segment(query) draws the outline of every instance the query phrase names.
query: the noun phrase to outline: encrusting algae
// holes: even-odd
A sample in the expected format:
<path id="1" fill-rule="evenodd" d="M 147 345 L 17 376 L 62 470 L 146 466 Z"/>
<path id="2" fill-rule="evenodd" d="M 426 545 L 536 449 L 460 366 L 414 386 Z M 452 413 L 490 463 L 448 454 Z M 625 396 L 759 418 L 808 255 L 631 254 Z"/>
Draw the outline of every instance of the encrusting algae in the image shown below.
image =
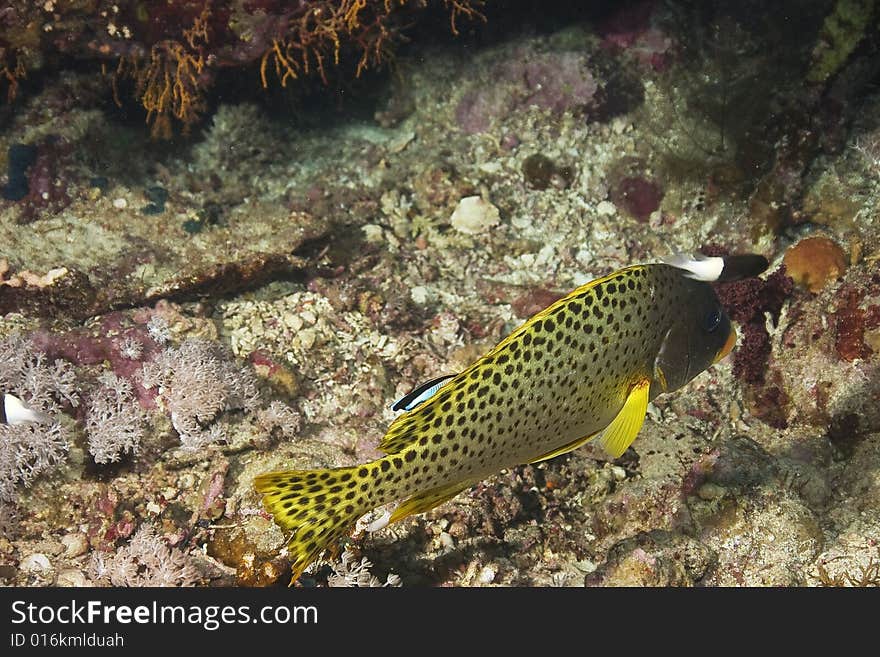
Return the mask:
<path id="1" fill-rule="evenodd" d="M 404 405 L 408 410 L 392 423 L 379 446 L 386 456 L 362 465 L 321 470 L 269 472 L 255 478 L 255 487 L 263 496 L 263 503 L 280 527 L 293 533 L 288 546 L 294 580 L 326 550 L 332 551 L 363 514 L 387 503 L 405 499 L 390 516 L 389 523 L 430 510 L 479 481 L 505 468 L 544 460 L 570 452 L 601 433 L 601 446 L 615 458 L 623 454 L 639 433 L 650 401 L 661 393 L 675 391 L 730 352 L 737 337 L 709 282 L 759 274 L 768 263 L 758 255 L 726 258 L 670 259 L 668 264 L 635 265 L 583 285 L 529 319 L 479 360 L 441 385 L 421 403 Z"/>

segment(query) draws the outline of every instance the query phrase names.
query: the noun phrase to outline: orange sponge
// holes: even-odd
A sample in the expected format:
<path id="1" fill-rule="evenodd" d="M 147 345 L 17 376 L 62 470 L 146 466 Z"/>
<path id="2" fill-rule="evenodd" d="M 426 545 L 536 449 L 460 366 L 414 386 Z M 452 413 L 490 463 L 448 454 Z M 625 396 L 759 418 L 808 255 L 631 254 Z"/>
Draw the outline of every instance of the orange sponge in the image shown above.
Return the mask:
<path id="1" fill-rule="evenodd" d="M 816 236 L 803 239 L 786 252 L 783 259 L 787 274 L 799 285 L 805 287 L 815 294 L 821 291 L 827 284 L 836 280 L 847 270 L 847 257 L 843 250 L 836 242 L 825 236 Z"/>

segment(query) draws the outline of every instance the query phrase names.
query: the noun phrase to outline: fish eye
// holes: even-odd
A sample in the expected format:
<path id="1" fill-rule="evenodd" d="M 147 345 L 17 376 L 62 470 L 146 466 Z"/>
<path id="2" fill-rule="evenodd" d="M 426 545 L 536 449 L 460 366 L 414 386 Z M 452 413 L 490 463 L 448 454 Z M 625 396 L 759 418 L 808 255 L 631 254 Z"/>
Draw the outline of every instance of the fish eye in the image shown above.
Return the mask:
<path id="1" fill-rule="evenodd" d="M 709 332 L 714 332 L 721 323 L 722 315 L 720 308 L 716 308 L 707 314 L 704 320 L 704 329 Z"/>

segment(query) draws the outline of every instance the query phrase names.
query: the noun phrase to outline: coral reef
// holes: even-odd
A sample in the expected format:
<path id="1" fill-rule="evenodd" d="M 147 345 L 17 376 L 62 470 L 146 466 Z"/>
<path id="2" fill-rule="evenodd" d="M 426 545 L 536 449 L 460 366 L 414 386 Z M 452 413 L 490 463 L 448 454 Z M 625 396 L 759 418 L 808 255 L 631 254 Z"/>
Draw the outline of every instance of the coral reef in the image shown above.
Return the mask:
<path id="1" fill-rule="evenodd" d="M 190 338 L 183 341 L 179 347 L 169 347 L 144 366 L 142 382 L 147 389 L 156 388 L 159 403 L 167 412 L 184 448 L 190 451 L 199 451 L 209 444 L 227 440 L 224 429 L 214 421 L 221 412 L 236 409 L 255 410 L 259 402 L 256 376 L 250 370 L 235 364 L 224 353 L 216 342 Z"/>
<path id="2" fill-rule="evenodd" d="M 873 0 L 838 0 L 834 5 L 833 11 L 826 17 L 813 55 L 814 61 L 807 75 L 807 79 L 814 82 L 822 82 L 837 72 L 865 36 L 875 11 L 875 4 Z"/>
<path id="3" fill-rule="evenodd" d="M 129 542 L 111 554 L 94 553 L 90 565 L 90 573 L 95 583 L 116 586 L 158 587 L 191 586 L 199 581 L 199 574 L 188 561 L 185 553 L 166 545 L 162 538 L 151 525 L 143 525 L 134 533 Z"/>
<path id="4" fill-rule="evenodd" d="M 18 332 L 0 339 L 0 389 L 5 394 L 15 395 L 31 409 L 46 416 L 44 421 L 15 424 L 0 424 L 0 503 L 16 500 L 16 487 L 29 484 L 37 475 L 62 461 L 68 449 L 69 427 L 58 419 L 63 405 L 77 406 L 79 402 L 78 386 L 70 363 L 59 359 L 48 363 L 45 354 L 36 349 L 28 338 Z"/>
<path id="5" fill-rule="evenodd" d="M 0 450 L 0 502 L 10 502 L 16 499 L 16 489 L 20 486 L 29 484 L 36 476 L 62 461 L 68 449 L 68 434 L 60 424 L 55 423 L 46 428 L 32 424 L 8 426 L 0 426 L 0 439 L 2 443 Z"/>
<path id="6" fill-rule="evenodd" d="M 778 323 L 784 302 L 791 294 L 793 287 L 792 280 L 784 266 L 778 269 L 764 279 L 755 278 L 732 282 L 718 284 L 717 289 L 718 295 L 730 317 L 741 325 L 742 337 L 734 358 L 734 375 L 750 383 L 760 383 L 764 381 L 767 362 L 771 351 L 770 336 L 766 327 L 767 315 L 773 323 Z"/>
<path id="7" fill-rule="evenodd" d="M 88 401 L 84 422 L 86 432 L 89 439 L 89 451 L 98 465 L 117 461 L 125 455 L 136 455 L 146 430 L 145 418 L 135 396 L 130 382 L 117 376 L 112 372 L 105 372 L 99 378 L 100 386 L 92 392 Z"/>
<path id="8" fill-rule="evenodd" d="M 421 383 L 465 368 L 526 319 L 577 286 L 618 268 L 680 252 L 759 252 L 772 263 L 766 275 L 716 286 L 740 336 L 733 353 L 678 391 L 655 399 L 633 448 L 613 462 L 592 443 L 555 459 L 499 472 L 431 511 L 383 528 L 387 507 L 363 518 L 337 559 L 307 569 L 300 586 L 613 586 L 875 586 L 880 538 L 880 277 L 877 272 L 880 198 L 876 32 L 871 21 L 831 28 L 831 17 L 872 3 L 638 2 L 548 8 L 541 17 L 521 15 L 518 2 L 198 2 L 136 3 L 12 3 L 0 12 L 0 93 L 16 96 L 0 109 L 0 387 L 48 417 L 48 422 L 0 426 L 0 584 L 25 586 L 190 585 L 285 586 L 291 577 L 283 533 L 263 511 L 252 480 L 266 471 L 347 466 L 376 457 L 379 439 L 397 415 L 388 405 Z M 140 122 L 146 112 L 156 136 L 191 129 L 190 137 L 154 142 Z M 378 73 L 394 52 L 394 71 Z M 396 49 L 407 32 L 420 37 Z"/>
<path id="9" fill-rule="evenodd" d="M 460 129 L 467 134 L 477 134 L 488 131 L 494 124 L 515 112 L 533 106 L 558 114 L 568 110 L 584 111 L 592 105 L 598 86 L 590 71 L 588 59 L 581 53 L 569 51 L 556 52 L 524 51 L 507 60 L 498 62 L 490 71 L 488 79 L 475 81 L 465 90 L 455 110 L 456 120 Z"/>
<path id="10" fill-rule="evenodd" d="M 334 574 L 328 577 L 328 587 L 367 587 L 400 586 L 402 582 L 397 575 L 389 574 L 385 582 L 381 582 L 378 578 L 370 573 L 370 569 L 373 565 L 365 556 L 359 560 L 351 551 L 345 550 L 340 556 L 339 562 L 332 564 Z"/>
<path id="11" fill-rule="evenodd" d="M 171 138 L 174 122 L 187 131 L 197 123 L 208 107 L 208 94 L 218 77 L 223 78 L 229 70 L 252 68 L 265 89 L 274 80 L 283 87 L 302 76 L 319 75 L 326 85 L 330 67 L 339 67 L 343 60 L 353 59 L 353 76 L 388 62 L 407 24 L 412 22 L 428 3 L 405 0 L 350 0 L 301 3 L 240 1 L 222 4 L 211 0 L 181 0 L 150 5 L 132 1 L 96 2 L 82 8 L 79 3 L 49 2 L 38 4 L 19 1 L 4 9 L 0 19 L 0 81 L 4 82 L 9 103 L 19 94 L 19 81 L 58 55 L 99 63 L 109 74 L 114 98 L 121 107 L 124 82 L 133 82 L 132 94 L 145 111 L 154 137 Z M 462 20 L 481 20 L 481 0 L 443 0 L 436 3 L 448 10 L 449 28 L 455 35 Z"/>

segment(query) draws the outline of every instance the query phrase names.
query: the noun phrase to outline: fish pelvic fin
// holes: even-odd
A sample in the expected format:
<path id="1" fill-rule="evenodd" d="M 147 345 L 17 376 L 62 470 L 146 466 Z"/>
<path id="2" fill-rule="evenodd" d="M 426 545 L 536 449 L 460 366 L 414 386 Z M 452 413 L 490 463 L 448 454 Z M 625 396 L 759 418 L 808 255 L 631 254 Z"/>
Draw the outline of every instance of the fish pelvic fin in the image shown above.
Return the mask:
<path id="1" fill-rule="evenodd" d="M 389 519 L 389 524 L 404 519 L 410 515 L 423 513 L 451 499 L 474 483 L 472 480 L 463 482 L 457 482 L 430 489 L 409 498 L 397 507 Z"/>
<path id="2" fill-rule="evenodd" d="M 317 470 L 295 470 L 270 472 L 257 476 L 254 480 L 255 489 L 262 494 L 262 504 L 282 530 L 293 533 L 287 544 L 292 571 L 291 585 L 299 578 L 305 568 L 320 557 L 325 551 L 333 555 L 338 552 L 338 543 L 351 532 L 358 518 L 376 505 L 367 501 L 367 496 L 362 487 L 367 482 L 370 488 L 376 483 L 369 464 L 362 466 Z"/>
<path id="3" fill-rule="evenodd" d="M 625 452 L 635 439 L 639 432 L 646 416 L 649 399 L 650 383 L 649 379 L 643 379 L 632 386 L 621 410 L 604 431 L 601 438 L 600 443 L 606 452 L 614 458 L 618 458 Z"/>

